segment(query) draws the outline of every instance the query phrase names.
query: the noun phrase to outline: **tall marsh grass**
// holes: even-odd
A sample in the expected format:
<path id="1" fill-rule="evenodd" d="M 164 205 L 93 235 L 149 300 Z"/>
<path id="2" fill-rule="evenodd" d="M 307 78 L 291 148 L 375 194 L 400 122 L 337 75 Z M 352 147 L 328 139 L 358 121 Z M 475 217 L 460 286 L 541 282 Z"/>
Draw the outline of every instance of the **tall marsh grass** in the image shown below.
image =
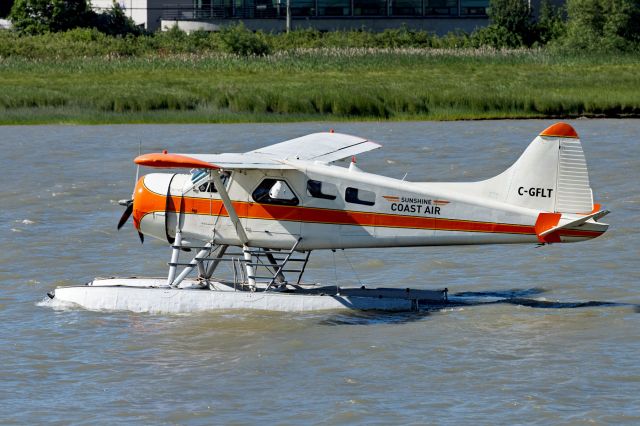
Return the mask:
<path id="1" fill-rule="evenodd" d="M 640 58 L 632 55 L 610 56 L 563 56 L 544 50 L 444 49 L 410 47 L 295 47 L 263 56 L 243 56 L 212 50 L 133 56 L 111 55 L 31 58 L 13 55 L 0 59 L 0 123 L 69 122 L 193 122 L 331 120 L 362 119 L 369 120 L 509 118 L 640 115 Z"/>

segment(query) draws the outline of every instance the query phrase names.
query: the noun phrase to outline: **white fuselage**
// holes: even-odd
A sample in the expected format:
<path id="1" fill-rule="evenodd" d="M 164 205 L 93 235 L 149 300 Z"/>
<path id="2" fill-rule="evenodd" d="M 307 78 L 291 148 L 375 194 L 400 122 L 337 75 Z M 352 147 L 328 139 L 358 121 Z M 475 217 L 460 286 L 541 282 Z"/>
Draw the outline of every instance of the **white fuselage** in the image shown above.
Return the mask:
<path id="1" fill-rule="evenodd" d="M 363 172 L 354 167 L 350 169 L 333 165 L 302 163 L 297 165 L 292 161 L 294 168 L 285 170 L 233 170 L 227 183 L 227 190 L 251 246 L 271 248 L 289 248 L 300 238 L 299 250 L 351 248 L 507 243 L 538 243 L 535 225 L 540 211 L 507 203 L 474 193 L 474 184 L 456 183 L 414 183 Z M 202 184 L 192 188 L 191 174 L 151 174 L 142 178 L 137 186 L 134 201 L 135 224 L 142 233 L 165 240 L 174 238 L 179 219 L 183 238 L 191 240 L 212 241 L 217 244 L 242 245 L 237 232 L 217 192 L 208 192 Z M 563 230 L 560 237 L 563 242 L 578 241 L 596 237 L 606 230 L 606 225 L 591 221 L 576 229 Z"/>

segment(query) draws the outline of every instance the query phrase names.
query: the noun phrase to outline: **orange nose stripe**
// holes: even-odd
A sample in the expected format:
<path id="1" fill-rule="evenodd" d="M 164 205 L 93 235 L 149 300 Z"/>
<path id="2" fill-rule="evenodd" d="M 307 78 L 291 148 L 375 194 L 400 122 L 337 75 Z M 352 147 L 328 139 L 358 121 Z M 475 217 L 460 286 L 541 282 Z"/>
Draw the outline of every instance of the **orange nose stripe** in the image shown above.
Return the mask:
<path id="1" fill-rule="evenodd" d="M 160 195 L 150 191 L 144 184 L 144 177 L 141 177 L 137 183 L 134 192 L 133 214 L 134 226 L 140 231 L 140 224 L 143 217 L 150 212 L 159 211 L 165 211 L 166 207 L 166 197 Z"/>

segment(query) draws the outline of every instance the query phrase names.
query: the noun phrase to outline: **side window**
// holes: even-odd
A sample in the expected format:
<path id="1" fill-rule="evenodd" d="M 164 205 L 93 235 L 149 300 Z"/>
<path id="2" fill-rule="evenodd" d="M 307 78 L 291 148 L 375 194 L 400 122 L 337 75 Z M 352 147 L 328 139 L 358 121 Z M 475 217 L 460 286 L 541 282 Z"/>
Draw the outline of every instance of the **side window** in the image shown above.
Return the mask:
<path id="1" fill-rule="evenodd" d="M 286 181 L 278 179 L 267 178 L 262 181 L 252 194 L 253 200 L 260 203 L 283 205 L 299 205 L 299 200 L 291 188 Z"/>
<path id="2" fill-rule="evenodd" d="M 375 203 L 375 193 L 370 191 L 349 187 L 345 190 L 345 200 L 350 203 L 360 204 L 369 206 L 373 206 Z"/>
<path id="3" fill-rule="evenodd" d="M 315 198 L 318 198 L 331 200 L 335 200 L 337 195 L 337 189 L 334 185 L 315 180 L 307 180 L 307 190 L 309 195 Z"/>

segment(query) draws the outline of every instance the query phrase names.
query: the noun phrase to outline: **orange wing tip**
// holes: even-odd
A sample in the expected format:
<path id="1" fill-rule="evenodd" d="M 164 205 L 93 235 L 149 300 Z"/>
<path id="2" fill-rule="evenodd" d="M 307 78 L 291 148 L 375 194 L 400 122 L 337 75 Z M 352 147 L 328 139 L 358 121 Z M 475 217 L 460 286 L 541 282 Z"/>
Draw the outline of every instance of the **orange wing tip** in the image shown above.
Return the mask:
<path id="1" fill-rule="evenodd" d="M 541 132 L 539 136 L 555 137 L 574 138 L 578 138 L 578 134 L 572 126 L 568 124 L 563 122 L 559 122 L 547 128 L 542 132 Z"/>
<path id="2" fill-rule="evenodd" d="M 219 167 L 204 161 L 184 155 L 174 154 L 169 154 L 165 151 L 162 153 L 151 153 L 142 155 L 135 158 L 134 162 L 140 165 L 157 168 L 189 168 L 212 169 L 219 169 Z"/>

